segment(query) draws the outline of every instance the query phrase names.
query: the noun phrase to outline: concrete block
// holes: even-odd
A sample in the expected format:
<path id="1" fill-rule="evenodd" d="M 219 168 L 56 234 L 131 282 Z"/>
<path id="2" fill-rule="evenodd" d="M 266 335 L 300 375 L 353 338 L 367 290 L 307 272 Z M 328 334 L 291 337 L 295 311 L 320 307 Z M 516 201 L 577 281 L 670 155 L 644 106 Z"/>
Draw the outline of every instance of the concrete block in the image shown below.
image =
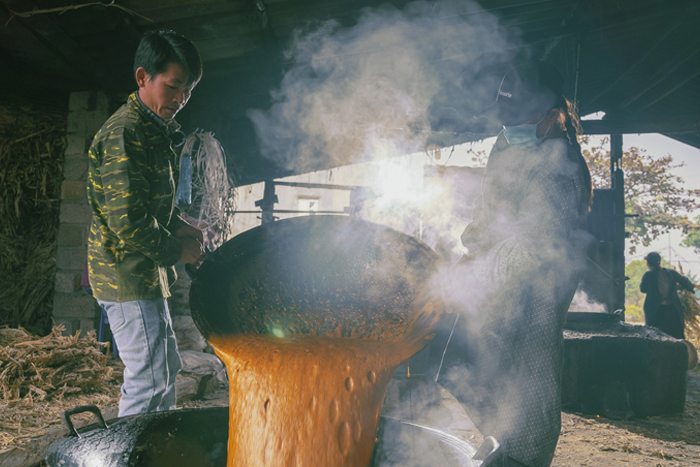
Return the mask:
<path id="1" fill-rule="evenodd" d="M 69 110 L 76 110 L 87 109 L 88 101 L 90 97 L 91 91 L 82 91 L 78 92 L 74 92 L 70 93 L 69 100 Z"/>
<path id="2" fill-rule="evenodd" d="M 59 225 L 58 244 L 59 247 L 82 247 L 87 245 L 87 236 L 89 228 L 88 224 L 73 224 L 63 223 Z"/>
<path id="3" fill-rule="evenodd" d="M 94 101 L 94 108 L 89 108 L 97 113 L 97 114 L 104 115 L 103 122 L 109 117 L 110 104 L 109 99 L 105 93 L 101 92 L 97 92 Z M 92 102 L 87 103 L 92 105 Z"/>
<path id="4" fill-rule="evenodd" d="M 88 160 L 87 153 L 81 154 L 79 156 L 73 157 L 66 157 L 64 164 L 64 172 L 63 170 L 64 180 L 83 181 L 84 183 L 87 179 L 88 169 Z"/>
<path id="5" fill-rule="evenodd" d="M 86 183 L 82 181 L 64 180 L 61 185 L 61 200 L 77 201 L 86 200 Z"/>
<path id="6" fill-rule="evenodd" d="M 104 123 L 108 117 L 106 114 L 102 119 L 102 114 L 97 112 L 79 110 L 69 111 L 67 126 L 67 132 L 81 134 L 88 138 L 92 139 L 94 136 Z"/>
<path id="7" fill-rule="evenodd" d="M 60 223 L 85 224 L 90 224 L 92 221 L 92 210 L 86 201 L 77 202 L 63 201 L 60 207 Z"/>
<path id="8" fill-rule="evenodd" d="M 92 138 L 85 135 L 85 134 L 73 132 L 68 132 L 66 136 L 66 144 L 67 142 L 65 153 L 67 159 L 73 156 L 78 156 L 87 157 L 88 150 L 92 140 Z"/>
<path id="9" fill-rule="evenodd" d="M 62 333 L 64 336 L 73 335 L 79 328 L 80 319 L 64 318 L 61 319 L 55 319 L 56 325 L 63 324 L 65 329 Z"/>
<path id="10" fill-rule="evenodd" d="M 605 332 L 589 333 L 565 331 L 562 388 L 562 405 L 566 410 L 617 419 L 673 414 L 683 412 L 686 394 L 686 377 L 688 362 L 688 349 L 682 341 L 668 337 L 643 326 L 633 326 L 621 323 Z"/>
<path id="11" fill-rule="evenodd" d="M 77 111 L 82 110 L 107 112 L 109 108 L 109 101 L 105 93 L 97 91 L 81 91 L 79 92 L 71 92 L 69 99 L 69 111 Z"/>
<path id="12" fill-rule="evenodd" d="M 83 270 L 87 259 L 87 246 L 81 247 L 58 247 L 56 259 L 57 267 L 62 270 Z"/>
<path id="13" fill-rule="evenodd" d="M 73 293 L 81 290 L 80 283 L 82 275 L 82 271 L 70 271 L 60 270 L 56 272 L 55 287 L 55 292 L 64 293 Z"/>
<path id="14" fill-rule="evenodd" d="M 81 334 L 84 335 L 88 333 L 88 332 L 92 330 L 96 330 L 96 319 L 94 318 L 92 319 L 81 319 L 80 322 L 80 326 Z"/>
<path id="15" fill-rule="evenodd" d="M 60 293 L 56 292 L 54 296 L 54 301 L 53 316 L 56 318 L 77 320 L 96 320 L 99 308 L 95 299 L 91 296 L 84 292 L 66 293 Z"/>

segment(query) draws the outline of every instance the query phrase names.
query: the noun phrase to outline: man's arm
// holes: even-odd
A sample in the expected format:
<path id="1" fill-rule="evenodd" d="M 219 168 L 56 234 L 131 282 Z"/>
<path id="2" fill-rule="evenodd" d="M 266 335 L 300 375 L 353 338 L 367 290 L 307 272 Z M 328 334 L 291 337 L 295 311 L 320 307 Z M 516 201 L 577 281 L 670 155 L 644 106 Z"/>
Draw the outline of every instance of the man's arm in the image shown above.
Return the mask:
<path id="1" fill-rule="evenodd" d="M 690 280 L 686 277 L 675 271 L 674 272 L 676 273 L 677 277 L 677 282 L 680 288 L 684 290 L 687 290 L 692 291 L 695 287 Z"/>

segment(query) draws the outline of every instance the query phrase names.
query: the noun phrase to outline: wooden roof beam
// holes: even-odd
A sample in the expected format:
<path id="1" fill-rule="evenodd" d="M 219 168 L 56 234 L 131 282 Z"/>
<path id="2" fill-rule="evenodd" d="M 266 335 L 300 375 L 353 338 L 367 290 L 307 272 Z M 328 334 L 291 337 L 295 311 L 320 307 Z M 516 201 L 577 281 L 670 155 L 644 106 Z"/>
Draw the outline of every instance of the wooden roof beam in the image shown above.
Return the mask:
<path id="1" fill-rule="evenodd" d="M 36 15 L 29 18 L 14 17 L 11 21 L 16 21 L 39 40 L 44 47 L 75 71 L 85 77 L 89 77 L 92 82 L 98 87 L 110 89 L 118 89 L 118 84 L 104 68 L 94 60 L 67 34 L 61 29 L 46 15 Z M 37 8 L 35 3 L 27 0 L 0 0 L 0 5 L 4 5 L 8 10 L 19 12 L 30 11 Z"/>
<path id="2" fill-rule="evenodd" d="M 677 121 L 659 120 L 620 119 L 612 120 L 587 120 L 581 121 L 584 134 L 589 135 L 633 134 L 642 133 L 685 134 L 700 133 L 700 115 L 693 119 L 691 118 Z"/>

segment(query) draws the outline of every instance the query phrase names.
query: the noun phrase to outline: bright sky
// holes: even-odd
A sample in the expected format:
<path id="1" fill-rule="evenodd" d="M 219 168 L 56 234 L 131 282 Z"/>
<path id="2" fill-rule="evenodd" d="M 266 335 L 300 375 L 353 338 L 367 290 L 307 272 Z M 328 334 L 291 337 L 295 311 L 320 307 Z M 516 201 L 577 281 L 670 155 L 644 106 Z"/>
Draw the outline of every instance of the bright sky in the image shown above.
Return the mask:
<path id="1" fill-rule="evenodd" d="M 652 157 L 662 157 L 670 154 L 676 164 L 683 162 L 685 167 L 673 170 L 674 173 L 682 178 L 687 189 L 700 189 L 700 149 L 695 148 L 668 137 L 658 134 L 629 134 L 623 136 L 623 151 L 633 146 L 643 149 Z M 638 246 L 634 255 L 626 254 L 626 262 L 644 258 L 649 251 L 657 251 L 675 266 L 680 261 L 685 273 L 692 273 L 700 278 L 700 256 L 691 249 L 680 244 L 683 238 L 680 231 L 674 231 L 669 235 L 663 235 L 652 243 L 649 247 Z M 448 165 L 472 165 L 471 156 L 466 151 L 470 145 L 476 150 L 485 150 L 487 155 L 496 138 L 489 138 L 473 144 L 465 144 L 457 148 L 448 161 Z M 591 142 L 595 144 L 599 141 L 591 138 Z M 700 212 L 696 212 L 691 217 L 697 216 Z M 446 158 L 448 154 L 444 154 L 442 158 Z M 443 159 L 437 163 L 444 163 Z M 624 158 L 622 168 L 624 169 Z"/>

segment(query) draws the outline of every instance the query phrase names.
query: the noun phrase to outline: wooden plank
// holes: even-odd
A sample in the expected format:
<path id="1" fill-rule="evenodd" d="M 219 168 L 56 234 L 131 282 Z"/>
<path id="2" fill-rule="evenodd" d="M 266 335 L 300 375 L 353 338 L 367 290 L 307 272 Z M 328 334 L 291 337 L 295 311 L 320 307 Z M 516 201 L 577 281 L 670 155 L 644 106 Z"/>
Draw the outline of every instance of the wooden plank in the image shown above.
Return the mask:
<path id="1" fill-rule="evenodd" d="M 144 2 L 141 0 L 126 0 L 122 2 L 124 6 L 133 10 L 157 23 L 167 23 L 173 21 L 185 19 L 190 19 L 194 21 L 200 16 L 237 14 L 240 13 L 253 11 L 253 4 L 251 0 L 218 1 L 206 0 L 172 0 L 165 2 Z M 140 26 L 147 26 L 151 23 L 149 23 L 140 18 L 134 18 L 134 22 Z"/>
<path id="2" fill-rule="evenodd" d="M 93 7 L 73 11 L 58 15 L 52 15 L 51 18 L 56 25 L 68 34 L 78 43 L 82 45 L 84 42 L 82 37 L 87 35 L 98 34 L 108 37 L 114 33 L 126 30 L 131 32 L 135 38 L 141 37 L 141 32 L 137 31 L 131 23 L 137 18 L 127 13 L 116 8 Z"/>
<path id="3" fill-rule="evenodd" d="M 678 121 L 659 120 L 585 120 L 581 122 L 585 134 L 600 134 L 604 135 L 619 134 L 658 133 L 679 134 L 700 132 L 700 116 L 694 116 L 696 117 Z"/>

